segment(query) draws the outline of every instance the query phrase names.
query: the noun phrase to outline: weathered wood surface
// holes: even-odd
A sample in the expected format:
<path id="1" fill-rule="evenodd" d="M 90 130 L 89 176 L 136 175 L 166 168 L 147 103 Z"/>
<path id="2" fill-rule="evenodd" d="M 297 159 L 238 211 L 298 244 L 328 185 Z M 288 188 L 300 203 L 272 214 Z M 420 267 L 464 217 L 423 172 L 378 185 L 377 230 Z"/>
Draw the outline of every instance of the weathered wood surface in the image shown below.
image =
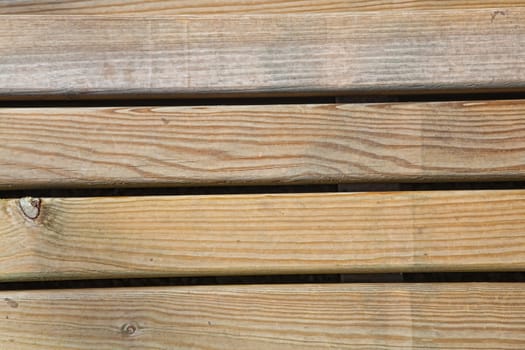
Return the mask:
<path id="1" fill-rule="evenodd" d="M 376 92 L 510 90 L 525 88 L 525 7 L 501 9 L 455 9 L 438 11 L 362 12 L 330 14 L 268 15 L 118 17 L 106 16 L 4 16 L 0 22 L 0 98 L 62 98 L 144 96 L 175 96 L 179 97 L 298 94 L 324 94 Z"/>
<path id="2" fill-rule="evenodd" d="M 226 0 L 219 1 L 211 0 L 143 0 L 139 1 L 119 0 L 49 0 L 45 1 L 35 0 L 0 0 L 0 15 L 11 14 L 70 14 L 74 15 L 91 14 L 99 15 L 110 14 L 124 15 L 169 14 L 241 14 L 264 13 L 307 13 L 330 12 L 404 10 L 478 8 L 501 8 L 523 6 L 523 0 L 442 0 L 438 1 L 432 0 L 317 0 Z"/>
<path id="3" fill-rule="evenodd" d="M 200 185 L 282 183 L 345 183 L 359 181 L 396 181 L 521 180 L 525 175 L 525 100 L 479 102 L 377 104 L 177 107 L 43 108 L 0 109 L 0 188 L 34 188 L 51 187 Z"/>
<path id="4" fill-rule="evenodd" d="M 374 284 L 230 286 L 148 288 L 14 292 L 0 292 L 0 340 L 3 350 L 69 349 L 86 350 L 96 348 L 101 350 L 140 349 L 200 349 L 205 350 L 258 349 L 380 349 L 384 350 L 405 349 L 511 349 L 522 350 L 525 346 L 525 286 L 521 284 L 459 284 Z"/>
<path id="5" fill-rule="evenodd" d="M 29 200 L 4 200 L 0 202 L 0 280 L 77 279 L 89 278 L 218 275 L 440 271 L 521 271 L 525 269 L 525 190 L 504 191 L 458 191 L 428 192 L 250 195 L 76 198 Z"/>

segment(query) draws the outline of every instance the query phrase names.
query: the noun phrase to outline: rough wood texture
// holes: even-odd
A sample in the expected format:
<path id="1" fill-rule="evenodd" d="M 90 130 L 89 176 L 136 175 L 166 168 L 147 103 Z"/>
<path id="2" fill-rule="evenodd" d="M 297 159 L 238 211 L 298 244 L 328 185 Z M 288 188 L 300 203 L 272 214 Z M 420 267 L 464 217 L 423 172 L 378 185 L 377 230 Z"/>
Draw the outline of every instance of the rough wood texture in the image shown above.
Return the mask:
<path id="1" fill-rule="evenodd" d="M 0 201 L 0 280 L 15 280 L 124 277 L 311 273 L 397 272 L 406 271 L 512 271 L 525 269 L 525 190 L 509 191 L 467 191 L 327 194 L 192 196 L 81 198 L 26 200 L 21 207 L 18 199 Z"/>
<path id="2" fill-rule="evenodd" d="M 84 350 L 96 348 L 102 350 L 139 349 L 177 349 L 214 350 L 247 349 L 259 350 L 278 349 L 294 350 L 305 349 L 380 349 L 384 350 L 405 349 L 411 350 L 446 349 L 523 349 L 525 345 L 525 286 L 521 284 L 338 284 L 340 285 L 230 286 L 112 289 L 56 291 L 0 292 L 0 340 L 3 350 L 71 349 Z"/>
<path id="3" fill-rule="evenodd" d="M 75 15 L 90 14 L 102 15 L 107 14 L 141 15 L 150 14 L 162 15 L 167 14 L 235 14 L 268 13 L 307 13 L 357 11 L 433 9 L 486 8 L 524 6 L 523 0 L 442 0 L 438 1 L 432 0 L 329 0 L 217 0 L 144 0 L 138 1 L 118 0 L 0 0 L 0 14 L 71 14 Z"/>
<path id="4" fill-rule="evenodd" d="M 328 105 L 235 106 L 191 107 L 38 108 L 0 109 L 0 188 L 25 188 L 40 187 L 200 185 L 280 183 L 345 183 L 359 181 L 396 181 L 519 180 L 525 176 L 525 101 L 484 102 Z"/>
<path id="5" fill-rule="evenodd" d="M 93 16 L 3 16 L 0 23 L 0 97 L 4 99 L 19 98 L 121 96 L 188 96 L 310 94 L 410 91 L 508 90 L 525 88 L 525 7 L 486 9 L 294 15 L 113 17 Z"/>

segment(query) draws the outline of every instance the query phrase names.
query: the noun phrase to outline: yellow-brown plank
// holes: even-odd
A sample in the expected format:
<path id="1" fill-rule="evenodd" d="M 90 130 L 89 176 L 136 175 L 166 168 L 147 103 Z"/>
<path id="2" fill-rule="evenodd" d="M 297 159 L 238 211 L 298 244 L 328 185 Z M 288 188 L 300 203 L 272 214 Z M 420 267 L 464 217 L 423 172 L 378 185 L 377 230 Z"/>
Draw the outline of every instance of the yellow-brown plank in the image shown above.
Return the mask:
<path id="1" fill-rule="evenodd" d="M 178 15 L 183 14 L 242 14 L 265 13 L 309 13 L 355 11 L 367 11 L 439 9 L 478 8 L 515 7 L 524 5 L 523 0 L 442 0 L 438 1 L 432 0 L 291 0 L 224 0 L 220 1 L 212 0 L 143 0 L 139 1 L 119 0 L 50 0 L 46 1 L 34 0 L 0 0 L 0 15 L 11 14 L 67 14 L 78 15 L 87 14 L 102 15 L 106 14 L 129 15 L 138 15 L 153 14 L 157 15 L 174 14 Z"/>
<path id="2" fill-rule="evenodd" d="M 359 181 L 404 181 L 519 180 L 525 176 L 525 100 L 516 101 L 318 105 L 172 107 L 44 108 L 0 109 L 0 188 L 30 188 L 39 187 L 200 185 L 282 183 L 343 183 Z"/>
<path id="3" fill-rule="evenodd" d="M 384 350 L 473 349 L 521 350 L 525 348 L 525 284 L 453 284 L 349 284 L 327 285 L 273 285 L 182 287 L 0 292 L 0 340 L 3 350 L 72 349 L 80 350 L 167 349 L 223 350 L 238 349 L 266 350 L 271 349 L 380 349 Z"/>
<path id="4" fill-rule="evenodd" d="M 72 98 L 137 96 L 210 96 L 353 93 L 427 91 L 515 90 L 525 88 L 525 7 L 489 9 L 456 9 L 436 11 L 355 12 L 334 14 L 187 16 L 124 17 L 100 16 L 5 15 L 0 22 L 0 98 Z"/>
<path id="5" fill-rule="evenodd" d="M 35 199 L 5 200 L 0 202 L 0 280 L 69 279 L 123 277 L 312 273 L 338 273 L 428 271 L 508 271 L 525 269 L 525 190 L 508 191 L 457 191 L 429 192 L 248 195 L 74 198 Z"/>

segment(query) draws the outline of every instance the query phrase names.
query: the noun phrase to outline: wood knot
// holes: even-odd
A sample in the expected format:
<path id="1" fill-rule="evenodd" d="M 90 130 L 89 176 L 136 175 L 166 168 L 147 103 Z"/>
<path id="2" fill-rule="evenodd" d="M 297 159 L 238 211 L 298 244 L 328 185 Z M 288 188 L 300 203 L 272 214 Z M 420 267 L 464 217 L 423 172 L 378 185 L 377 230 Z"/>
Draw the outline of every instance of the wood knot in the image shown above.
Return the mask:
<path id="1" fill-rule="evenodd" d="M 41 199 L 39 198 L 28 197 L 24 197 L 19 200 L 19 205 L 24 215 L 28 218 L 32 220 L 34 220 L 39 217 L 41 206 Z"/>
<path id="2" fill-rule="evenodd" d="M 121 328 L 121 332 L 123 335 L 130 336 L 134 335 L 137 331 L 138 330 L 138 326 L 136 323 L 132 322 L 133 323 L 128 323 L 124 324 Z"/>
<path id="3" fill-rule="evenodd" d="M 18 308 L 19 304 L 15 300 L 8 298 L 4 298 L 4 302 L 5 300 L 9 306 L 13 308 Z"/>
<path id="4" fill-rule="evenodd" d="M 504 11 L 499 10 L 497 11 L 492 12 L 491 17 L 491 22 L 492 24 L 498 15 L 505 16 L 506 16 L 506 12 Z"/>

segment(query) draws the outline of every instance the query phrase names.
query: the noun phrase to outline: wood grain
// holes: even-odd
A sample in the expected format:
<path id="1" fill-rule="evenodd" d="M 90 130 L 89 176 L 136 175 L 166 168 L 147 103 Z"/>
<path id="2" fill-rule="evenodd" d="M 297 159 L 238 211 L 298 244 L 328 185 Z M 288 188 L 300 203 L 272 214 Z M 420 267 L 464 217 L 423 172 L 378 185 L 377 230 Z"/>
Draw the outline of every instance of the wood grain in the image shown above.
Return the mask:
<path id="1" fill-rule="evenodd" d="M 138 15 L 153 14 L 157 15 L 174 14 L 178 15 L 183 14 L 242 14 L 265 13 L 310 13 L 356 11 L 365 11 L 445 9 L 515 7 L 524 5 L 523 0 L 442 0 L 438 1 L 426 0 L 310 0 L 226 0 L 219 1 L 209 0 L 143 0 L 139 1 L 119 0 L 49 0 L 45 1 L 31 0 L 0 0 L 0 15 L 11 14 L 57 14 L 80 15 Z"/>
<path id="2" fill-rule="evenodd" d="M 316 94 L 429 91 L 505 91 L 525 88 L 525 7 L 501 9 L 457 9 L 437 11 L 417 11 L 287 15 L 173 16 L 138 17 L 92 16 L 2 16 L 0 27 L 0 98 L 77 98 L 146 96 L 150 97 L 247 96 L 259 95 Z"/>
<path id="3" fill-rule="evenodd" d="M 376 284 L 228 286 L 148 288 L 14 292 L 0 292 L 0 339 L 3 350 L 70 349 L 85 350 L 96 348 L 102 350 L 141 349 L 193 349 L 198 350 L 261 349 L 380 349 L 384 350 L 405 349 L 507 349 L 522 350 L 525 346 L 525 286 L 521 284 L 459 284 Z"/>
<path id="4" fill-rule="evenodd" d="M 147 197 L 45 198 L 35 202 L 38 213 L 16 200 L 0 201 L 0 280 L 72 279 L 122 277 L 323 273 L 344 273 L 430 271 L 522 271 L 525 267 L 525 190 L 509 191 L 468 191 L 267 195 L 173 196 Z"/>
<path id="5" fill-rule="evenodd" d="M 360 181 L 396 181 L 521 180 L 525 175 L 525 101 L 516 101 L 318 105 L 174 107 L 49 108 L 0 108 L 0 188 L 80 187 L 85 186 L 136 186 L 313 183 L 346 183 Z"/>

